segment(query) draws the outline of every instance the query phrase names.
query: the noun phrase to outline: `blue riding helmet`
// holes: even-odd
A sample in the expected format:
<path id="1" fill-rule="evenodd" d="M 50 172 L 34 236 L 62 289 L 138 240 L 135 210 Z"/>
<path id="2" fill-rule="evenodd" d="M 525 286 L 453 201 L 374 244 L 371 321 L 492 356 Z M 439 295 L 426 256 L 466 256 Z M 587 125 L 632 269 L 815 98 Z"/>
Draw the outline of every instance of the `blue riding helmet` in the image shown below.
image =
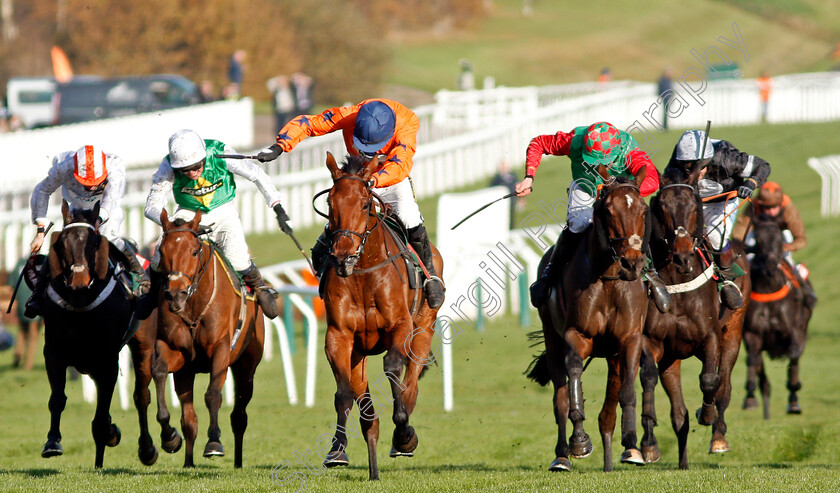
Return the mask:
<path id="1" fill-rule="evenodd" d="M 372 155 L 384 147 L 394 135 L 396 117 L 394 111 L 387 105 L 380 101 L 371 101 L 362 105 L 357 115 L 353 135 L 353 142 L 358 151 L 363 154 Z"/>

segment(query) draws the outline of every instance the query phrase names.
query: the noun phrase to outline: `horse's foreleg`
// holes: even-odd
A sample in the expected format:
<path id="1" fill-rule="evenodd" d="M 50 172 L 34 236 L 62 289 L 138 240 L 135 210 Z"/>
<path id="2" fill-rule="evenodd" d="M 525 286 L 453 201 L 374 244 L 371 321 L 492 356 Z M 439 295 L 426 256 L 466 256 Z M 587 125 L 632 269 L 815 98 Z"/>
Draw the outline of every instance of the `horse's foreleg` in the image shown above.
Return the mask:
<path id="1" fill-rule="evenodd" d="M 246 409 L 253 395 L 254 381 L 254 375 L 256 368 L 262 357 L 262 346 L 256 338 L 252 338 L 251 342 L 246 350 L 231 367 L 235 396 L 234 406 L 230 416 L 230 420 L 235 442 L 234 468 L 242 468 L 244 434 L 248 424 Z"/>
<path id="2" fill-rule="evenodd" d="M 622 433 L 621 443 L 625 449 L 621 456 L 621 462 L 638 465 L 644 465 L 645 461 L 640 451 L 637 447 L 636 416 L 636 407 L 637 397 L 635 391 L 635 381 L 639 370 L 642 341 L 642 336 L 640 332 L 638 335 L 628 338 L 619 354 L 619 374 L 621 382 L 618 398 L 622 411 L 622 419 L 621 423 Z"/>
<path id="3" fill-rule="evenodd" d="M 193 399 L 193 390 L 195 374 L 189 369 L 183 368 L 174 374 L 174 379 L 175 389 L 181 404 L 182 411 L 181 416 L 181 428 L 183 432 L 186 443 L 184 467 L 194 467 L 193 454 L 194 445 L 197 434 L 198 424 Z"/>
<path id="4" fill-rule="evenodd" d="M 586 457 L 592 453 L 592 444 L 590 438 L 585 432 L 583 425 L 585 419 L 582 386 L 583 358 L 591 352 L 592 343 L 575 330 L 570 328 L 565 333 L 566 350 L 565 359 L 566 370 L 568 375 L 569 399 L 569 418 L 573 424 L 573 431 L 570 441 L 570 452 L 573 457 L 578 458 Z"/>
<path id="5" fill-rule="evenodd" d="M 606 390 L 604 403 L 601 411 L 599 415 L 599 427 L 602 439 L 604 458 L 604 471 L 612 471 L 612 437 L 614 432 L 616 419 L 616 408 L 619 402 L 619 392 L 621 385 L 621 379 L 618 358 L 607 358 L 608 370 Z"/>
<path id="6" fill-rule="evenodd" d="M 334 399 L 334 406 L 337 414 L 336 429 L 331 448 L 324 460 L 324 467 L 344 466 L 349 464 L 349 458 L 345 452 L 347 445 L 348 420 L 353 404 L 353 392 L 351 386 L 351 358 L 353 342 L 352 333 L 348 335 L 331 325 L 327 330 L 325 341 L 325 350 L 335 378 L 337 388 Z"/>
<path id="7" fill-rule="evenodd" d="M 392 348 L 385 354 L 383 369 L 390 385 L 392 395 L 394 399 L 392 419 L 395 425 L 392 441 L 391 457 L 403 456 L 412 456 L 418 444 L 418 439 L 414 428 L 408 424 L 410 413 L 416 403 L 417 389 L 417 380 L 420 371 L 415 371 L 414 382 L 409 381 L 409 376 L 407 371 L 405 380 L 402 379 L 406 358 L 401 352 L 399 348 Z"/>
<path id="8" fill-rule="evenodd" d="M 138 413 L 140 435 L 138 439 L 138 455 L 142 463 L 146 465 L 153 465 L 159 457 L 148 429 L 148 418 L 147 413 L 151 398 L 149 387 L 151 380 L 151 362 L 153 354 L 153 348 L 145 341 L 141 341 L 136 336 L 127 343 L 131 352 L 135 378 L 135 384 L 133 396 L 135 407 Z"/>
<path id="9" fill-rule="evenodd" d="M 95 456 L 95 468 L 103 468 L 104 452 L 106 445 L 112 447 L 118 445 L 121 439 L 121 433 L 118 427 L 111 423 L 111 418 L 109 411 L 118 374 L 118 355 L 113 355 L 111 360 L 101 364 L 100 370 L 95 374 L 90 375 L 95 381 L 97 392 L 97 402 L 95 414 L 91 426 L 96 451 Z"/>
<path id="10" fill-rule="evenodd" d="M 747 368 L 746 395 L 743 405 L 743 409 L 753 409 L 757 407 L 758 403 L 755 394 L 757 387 L 757 377 L 758 369 L 761 363 L 761 336 L 753 332 L 746 332 L 743 337 L 743 340 L 747 350 L 747 356 L 746 360 Z"/>
<path id="11" fill-rule="evenodd" d="M 656 365 L 656 357 L 652 354 L 654 349 L 647 347 L 642 352 L 640 364 L 640 376 L 643 392 L 643 407 L 641 420 L 644 432 L 641 442 L 641 446 L 642 454 L 646 463 L 656 462 L 660 459 L 661 455 L 654 432 L 654 428 L 657 424 L 655 405 L 655 390 L 658 380 L 658 371 Z M 646 337 L 645 342 L 646 346 L 652 345 Z"/>
<path id="12" fill-rule="evenodd" d="M 44 349 L 46 369 L 51 391 L 48 406 L 51 418 L 47 441 L 44 446 L 41 453 L 42 457 L 47 458 L 62 455 L 63 450 L 60 444 L 61 439 L 60 424 L 61 414 L 66 406 L 66 396 L 64 391 L 66 382 L 66 377 L 67 365 L 62 361 L 57 351 L 53 350 L 52 345 L 47 343 Z"/>
<path id="13" fill-rule="evenodd" d="M 789 391 L 789 401 L 786 412 L 789 414 L 801 414 L 801 408 L 798 402 L 798 397 L 797 393 L 802 387 L 799 377 L 799 357 L 797 356 L 791 358 L 788 366 L 788 373 L 787 388 Z"/>
<path id="14" fill-rule="evenodd" d="M 353 357 L 351 375 L 351 385 L 359 410 L 359 420 L 361 432 L 367 444 L 369 465 L 369 480 L 379 480 L 379 473 L 377 455 L 377 445 L 379 434 L 379 420 L 373 397 L 370 392 L 366 370 L 366 357 Z"/>
<path id="15" fill-rule="evenodd" d="M 720 376 L 718 372 L 718 364 L 720 360 L 720 354 L 719 339 L 714 332 L 709 334 L 704 343 L 702 354 L 702 365 L 701 374 L 699 375 L 700 387 L 703 396 L 702 403 L 702 408 L 698 409 L 696 413 L 699 424 L 705 426 L 709 426 L 714 423 L 716 418 L 715 397 L 720 381 Z"/>
<path id="16" fill-rule="evenodd" d="M 771 386 L 766 370 L 761 353 L 759 353 L 757 367 L 758 385 L 761 391 L 763 402 L 763 415 L 764 419 L 770 419 L 770 408 Z"/>
<path id="17" fill-rule="evenodd" d="M 224 345 L 218 345 L 221 349 L 216 351 L 211 357 L 210 377 L 208 386 L 204 396 L 205 404 L 209 412 L 208 441 L 203 454 L 205 458 L 222 457 L 225 455 L 224 449 L 221 443 L 221 431 L 218 422 L 218 416 L 222 400 L 222 387 L 226 378 L 229 365 L 229 348 Z"/>
<path id="18" fill-rule="evenodd" d="M 681 360 L 671 360 L 669 361 L 660 361 L 659 367 L 660 373 L 660 378 L 663 388 L 668 396 L 671 404 L 671 420 L 673 429 L 677 437 L 678 441 L 679 469 L 688 469 L 687 450 L 687 441 L 689 430 L 689 414 L 683 397 L 681 385 Z"/>
<path id="19" fill-rule="evenodd" d="M 168 453 L 175 453 L 181 448 L 183 440 L 178 430 L 170 425 L 170 414 L 166 402 L 166 385 L 168 374 L 178 370 L 184 366 L 184 358 L 182 352 L 172 350 L 166 342 L 157 339 L 155 343 L 155 349 L 151 368 L 156 390 L 157 402 L 157 411 L 156 418 L 161 427 L 161 440 L 162 448 Z"/>
<path id="20" fill-rule="evenodd" d="M 727 427 L 725 421 L 725 412 L 729 405 L 731 397 L 731 375 L 739 353 L 742 342 L 742 325 L 748 302 L 743 307 L 733 314 L 725 328 L 720 346 L 720 358 L 718 367 L 719 375 L 719 384 L 715 396 L 715 401 L 717 409 L 717 417 L 713 426 L 713 434 L 709 453 L 723 453 L 730 450 L 729 444 L 725 438 Z"/>

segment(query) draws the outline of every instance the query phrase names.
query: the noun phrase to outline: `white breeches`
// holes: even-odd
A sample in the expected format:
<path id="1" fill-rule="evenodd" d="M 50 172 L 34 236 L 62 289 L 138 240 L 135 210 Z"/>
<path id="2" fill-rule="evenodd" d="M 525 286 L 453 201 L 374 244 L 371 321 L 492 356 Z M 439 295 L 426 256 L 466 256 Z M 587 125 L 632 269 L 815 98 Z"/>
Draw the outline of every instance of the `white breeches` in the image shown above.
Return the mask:
<path id="1" fill-rule="evenodd" d="M 732 211 L 736 210 L 740 202 L 740 198 L 735 198 L 729 200 L 717 202 L 703 203 L 703 213 L 705 225 L 703 230 L 707 236 L 712 248 L 717 251 L 721 251 L 728 242 L 734 227 L 737 214 Z"/>
<path id="2" fill-rule="evenodd" d="M 567 214 L 567 225 L 570 231 L 574 233 L 579 233 L 585 230 L 593 221 L 593 206 L 595 198 L 590 195 L 573 180 L 568 189 L 569 204 Z"/>
<path id="3" fill-rule="evenodd" d="M 203 214 L 200 223 L 201 224 L 212 228 L 212 232 L 206 237 L 216 243 L 235 270 L 242 271 L 248 268 L 251 262 L 243 230 L 237 209 L 233 206 L 235 202 L 231 201 Z M 183 219 L 189 221 L 195 217 L 195 211 L 180 208 L 170 216 L 169 220 Z M 159 270 L 160 257 L 158 248 L 156 248 L 151 264 L 154 269 Z M 159 239 L 157 244 L 159 247 L 161 239 Z"/>
<path id="4" fill-rule="evenodd" d="M 375 188 L 374 191 L 379 195 L 383 202 L 391 206 L 396 214 L 408 230 L 422 224 L 423 218 L 414 196 L 412 185 L 409 178 L 406 178 L 398 183 L 393 185 L 381 188 Z"/>

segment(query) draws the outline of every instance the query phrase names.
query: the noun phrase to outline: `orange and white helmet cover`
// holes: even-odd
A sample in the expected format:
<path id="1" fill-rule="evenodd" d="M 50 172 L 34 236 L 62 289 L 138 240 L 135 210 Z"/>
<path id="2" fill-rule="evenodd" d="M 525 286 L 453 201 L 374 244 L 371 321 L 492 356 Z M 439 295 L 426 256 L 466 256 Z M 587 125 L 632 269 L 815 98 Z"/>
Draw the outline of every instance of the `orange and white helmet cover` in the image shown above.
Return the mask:
<path id="1" fill-rule="evenodd" d="M 106 155 L 99 146 L 91 145 L 86 145 L 79 149 L 74 156 L 74 176 L 83 186 L 95 186 L 100 184 L 107 178 L 108 172 L 106 164 Z"/>

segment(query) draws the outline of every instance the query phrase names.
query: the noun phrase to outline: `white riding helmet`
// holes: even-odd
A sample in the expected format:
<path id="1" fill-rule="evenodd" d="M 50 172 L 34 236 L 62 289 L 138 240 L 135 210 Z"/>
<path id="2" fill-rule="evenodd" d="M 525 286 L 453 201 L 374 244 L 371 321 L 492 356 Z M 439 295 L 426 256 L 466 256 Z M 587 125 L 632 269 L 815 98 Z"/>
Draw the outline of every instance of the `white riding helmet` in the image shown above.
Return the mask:
<path id="1" fill-rule="evenodd" d="M 703 148 L 703 143 L 706 138 L 706 132 L 699 130 L 691 130 L 685 132 L 680 138 L 676 146 L 675 159 L 682 161 L 692 161 L 702 159 L 711 159 L 714 155 L 714 151 L 711 139 L 706 142 L 705 147 L 704 156 L 701 158 L 699 154 Z"/>
<path id="2" fill-rule="evenodd" d="M 189 167 L 198 163 L 206 158 L 206 146 L 204 140 L 194 131 L 186 129 L 182 129 L 173 134 L 169 140 L 169 154 L 170 164 L 172 168 L 177 169 Z"/>

